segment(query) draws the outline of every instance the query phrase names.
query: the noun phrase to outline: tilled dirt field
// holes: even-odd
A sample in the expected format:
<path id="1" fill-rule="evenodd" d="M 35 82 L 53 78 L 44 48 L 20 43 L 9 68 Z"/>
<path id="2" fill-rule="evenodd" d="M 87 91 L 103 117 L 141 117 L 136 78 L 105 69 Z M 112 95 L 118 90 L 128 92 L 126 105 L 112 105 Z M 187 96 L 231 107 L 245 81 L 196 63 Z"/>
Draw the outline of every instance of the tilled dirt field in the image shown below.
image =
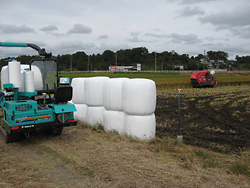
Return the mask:
<path id="1" fill-rule="evenodd" d="M 217 152 L 241 154 L 240 152 L 250 148 L 250 97 L 250 87 L 248 86 L 240 87 L 225 87 L 217 88 L 195 89 L 189 89 L 187 94 L 184 89 L 181 93 L 181 136 L 182 134 L 184 143 L 192 145 L 199 146 L 210 149 Z M 176 91 L 177 95 L 173 96 L 167 94 L 163 95 L 158 95 L 157 102 L 156 116 L 157 122 L 157 136 L 161 137 L 165 135 L 175 138 L 178 133 L 178 92 Z"/>

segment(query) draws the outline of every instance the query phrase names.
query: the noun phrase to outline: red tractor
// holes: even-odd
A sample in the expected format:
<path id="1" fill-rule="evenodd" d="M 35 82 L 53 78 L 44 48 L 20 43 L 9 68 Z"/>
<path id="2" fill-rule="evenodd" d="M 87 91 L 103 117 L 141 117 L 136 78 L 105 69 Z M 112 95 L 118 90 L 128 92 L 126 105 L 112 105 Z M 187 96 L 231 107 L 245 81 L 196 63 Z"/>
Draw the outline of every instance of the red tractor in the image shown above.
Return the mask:
<path id="1" fill-rule="evenodd" d="M 211 74 L 209 71 L 203 70 L 204 71 L 196 72 L 192 73 L 190 77 L 190 83 L 191 83 L 193 87 L 215 87 L 213 86 L 217 85 L 217 83 L 214 77 L 215 71 L 213 70 L 212 69 Z"/>

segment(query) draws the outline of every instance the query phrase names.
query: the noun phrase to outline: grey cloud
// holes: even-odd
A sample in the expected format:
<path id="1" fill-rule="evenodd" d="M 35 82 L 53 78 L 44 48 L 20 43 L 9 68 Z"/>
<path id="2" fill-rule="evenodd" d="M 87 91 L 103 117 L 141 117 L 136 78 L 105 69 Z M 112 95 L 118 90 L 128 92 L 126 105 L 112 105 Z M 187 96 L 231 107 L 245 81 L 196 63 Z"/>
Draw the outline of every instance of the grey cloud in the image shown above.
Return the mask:
<path id="1" fill-rule="evenodd" d="M 60 37 L 64 37 L 66 35 L 64 34 L 56 33 L 52 32 L 48 33 L 51 35 L 59 38 Z"/>
<path id="2" fill-rule="evenodd" d="M 182 4 L 195 4 L 205 2 L 205 3 L 213 1 L 219 1 L 217 0 L 167 0 L 167 2 L 176 2 Z"/>
<path id="3" fill-rule="evenodd" d="M 190 7 L 185 7 L 182 9 L 176 12 L 179 12 L 179 16 L 177 17 L 188 17 L 196 15 L 204 15 L 205 13 L 205 11 L 200 8 L 201 7 L 196 6 L 192 8 Z"/>
<path id="4" fill-rule="evenodd" d="M 245 26 L 250 25 L 250 18 L 249 20 L 250 14 L 250 7 L 246 7 L 242 8 L 238 8 L 231 11 L 232 12 L 226 11 L 222 11 L 218 13 L 212 14 L 202 17 L 198 18 L 201 23 L 209 23 L 215 26 L 217 30 L 226 29 L 231 29 L 232 27 Z"/>
<path id="5" fill-rule="evenodd" d="M 79 23 L 80 24 L 74 24 L 73 28 L 68 31 L 67 34 L 88 34 L 92 33 L 92 29 L 91 28 Z"/>
<path id="6" fill-rule="evenodd" d="M 54 54 L 58 53 L 59 54 L 65 54 L 74 53 L 78 51 L 86 51 L 96 48 L 96 45 L 93 43 L 84 43 L 81 41 L 68 41 L 66 42 L 61 42 L 61 43 L 54 46 L 53 49 Z"/>
<path id="7" fill-rule="evenodd" d="M 99 51 L 104 51 L 108 49 L 109 50 L 116 51 L 122 49 L 129 49 L 130 47 L 126 44 L 119 44 L 113 45 L 111 44 L 101 43 L 101 47 L 100 45 L 99 49 L 95 49 Z"/>
<path id="8" fill-rule="evenodd" d="M 133 43 L 140 42 L 141 42 L 137 36 L 135 36 L 133 37 L 128 39 L 129 42 L 135 42 Z"/>
<path id="9" fill-rule="evenodd" d="M 127 40 L 127 41 L 135 43 L 144 42 L 150 42 L 148 41 L 142 40 L 137 37 L 138 36 L 134 36 L 130 38 Z"/>
<path id="10" fill-rule="evenodd" d="M 135 31 L 137 32 L 132 32 L 131 35 L 133 36 L 137 36 L 142 32 Z"/>
<path id="11" fill-rule="evenodd" d="M 13 25 L 1 25 L 0 30 L 1 33 L 4 34 L 14 34 L 29 33 L 35 33 L 34 29 L 31 28 L 26 26 L 26 25 L 17 26 Z"/>
<path id="12" fill-rule="evenodd" d="M 203 2 L 204 2 L 208 3 L 206 2 L 217 1 L 219 0 L 181 0 L 181 4 L 195 4 Z"/>
<path id="13" fill-rule="evenodd" d="M 50 25 L 48 26 L 43 27 L 39 30 L 46 32 L 58 30 L 57 26 L 55 25 Z"/>
<path id="14" fill-rule="evenodd" d="M 250 39 L 250 26 L 246 26 L 248 27 L 234 28 L 230 29 L 230 30 L 233 34 L 234 35 L 241 37 L 239 38 Z"/>
<path id="15" fill-rule="evenodd" d="M 150 36 L 158 38 L 164 38 L 169 37 L 167 35 L 163 34 L 156 34 L 150 33 L 146 33 L 145 36 Z"/>
<path id="16" fill-rule="evenodd" d="M 168 36 L 171 38 L 171 42 L 176 43 L 180 43 L 189 44 L 187 45 L 192 44 L 201 43 L 201 41 L 202 40 L 198 39 L 198 36 L 193 34 L 181 35 L 180 35 L 176 33 L 173 33 Z"/>
<path id="17" fill-rule="evenodd" d="M 108 35 L 101 35 L 100 34 L 99 39 L 108 39 L 109 38 Z"/>

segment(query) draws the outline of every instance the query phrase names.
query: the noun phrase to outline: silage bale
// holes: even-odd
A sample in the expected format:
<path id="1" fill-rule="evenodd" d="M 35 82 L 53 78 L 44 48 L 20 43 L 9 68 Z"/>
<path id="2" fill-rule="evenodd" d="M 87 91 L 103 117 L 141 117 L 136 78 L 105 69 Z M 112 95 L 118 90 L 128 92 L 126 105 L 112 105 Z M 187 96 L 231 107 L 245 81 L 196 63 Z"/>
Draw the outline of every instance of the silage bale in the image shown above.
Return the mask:
<path id="1" fill-rule="evenodd" d="M 106 110 L 104 111 L 103 122 L 103 126 L 105 131 L 116 131 L 120 134 L 124 133 L 124 112 L 122 111 L 110 111 Z"/>
<path id="2" fill-rule="evenodd" d="M 144 116 L 130 115 L 125 113 L 124 118 L 124 133 L 133 137 L 138 138 L 141 140 L 146 140 L 155 138 L 156 126 L 155 115 L 154 113 L 150 115 Z"/>
<path id="3" fill-rule="evenodd" d="M 74 119 L 77 120 L 81 121 L 86 123 L 87 121 L 87 110 L 88 106 L 85 104 L 74 104 L 76 108 L 77 111 L 74 112 Z"/>
<path id="4" fill-rule="evenodd" d="M 103 117 L 105 108 L 104 107 L 100 107 L 88 106 L 87 109 L 87 115 L 86 120 L 88 125 L 92 126 L 103 125 Z"/>
<path id="5" fill-rule="evenodd" d="M 106 81 L 110 78 L 108 77 L 92 77 L 85 80 L 84 95 L 85 93 L 85 101 L 88 106 L 103 106 L 103 88 L 105 81 Z"/>
<path id="6" fill-rule="evenodd" d="M 128 79 L 129 78 L 114 78 L 107 80 L 104 85 L 103 92 L 103 102 L 105 109 L 113 111 L 121 111 L 123 110 L 122 103 L 122 86 L 124 81 Z"/>
<path id="7" fill-rule="evenodd" d="M 73 78 L 71 84 L 71 85 L 73 89 L 73 93 L 72 100 L 74 104 L 86 104 L 85 99 L 84 91 L 85 85 L 85 80 L 89 78 Z"/>
<path id="8" fill-rule="evenodd" d="M 154 81 L 147 79 L 128 79 L 123 82 L 123 111 L 131 115 L 150 115 L 154 113 L 156 106 L 156 86 Z"/>

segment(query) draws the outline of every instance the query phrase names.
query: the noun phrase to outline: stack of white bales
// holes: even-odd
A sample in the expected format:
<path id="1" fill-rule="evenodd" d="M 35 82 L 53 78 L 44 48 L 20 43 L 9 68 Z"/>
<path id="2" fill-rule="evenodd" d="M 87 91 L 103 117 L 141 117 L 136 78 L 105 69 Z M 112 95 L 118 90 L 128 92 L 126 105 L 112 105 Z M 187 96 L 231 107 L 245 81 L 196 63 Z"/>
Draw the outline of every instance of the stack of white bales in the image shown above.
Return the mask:
<path id="1" fill-rule="evenodd" d="M 121 134 L 126 134 L 144 140 L 150 139 L 155 137 L 156 122 L 154 113 L 156 105 L 156 87 L 154 81 L 147 79 L 114 78 L 110 79 L 107 77 L 93 77 L 89 78 L 74 78 L 71 84 L 73 88 L 73 95 L 72 102 L 76 105 L 77 111 L 75 114 L 75 118 L 79 120 L 84 121 L 91 126 L 100 124 L 104 126 L 105 131 L 112 131 L 114 130 Z"/>
<path id="2" fill-rule="evenodd" d="M 156 107 L 156 86 L 154 81 L 147 79 L 129 79 L 123 82 L 123 110 L 125 113 L 124 121 L 125 133 L 134 137 L 144 140 L 150 139 L 155 137 L 156 125 L 155 116 L 154 112 Z"/>
<path id="3" fill-rule="evenodd" d="M 103 96 L 103 100 L 105 109 L 104 114 L 103 121 L 104 130 L 107 131 L 112 131 L 114 130 L 121 134 L 125 133 L 124 122 L 123 102 L 122 101 L 122 90 L 123 82 L 129 79 L 127 78 L 114 78 L 107 80 L 104 85 Z"/>
<path id="4" fill-rule="evenodd" d="M 76 120 L 79 120 L 83 122 L 88 122 L 86 121 L 87 113 L 87 108 L 84 91 L 85 85 L 85 80 L 89 78 L 83 78 L 79 77 L 81 78 L 73 78 L 71 83 L 72 89 L 73 87 L 73 92 L 72 101 L 70 101 L 74 103 L 77 110 L 78 111 L 74 112 L 74 116 Z"/>
<path id="5" fill-rule="evenodd" d="M 103 91 L 104 85 L 107 80 L 109 80 L 109 77 L 103 77 L 99 76 L 101 77 L 92 77 L 85 80 L 85 84 L 84 91 L 86 105 L 88 106 L 87 109 L 87 115 L 86 120 L 88 125 L 89 124 L 90 126 L 99 125 L 103 125 L 104 103 L 103 105 Z"/>

